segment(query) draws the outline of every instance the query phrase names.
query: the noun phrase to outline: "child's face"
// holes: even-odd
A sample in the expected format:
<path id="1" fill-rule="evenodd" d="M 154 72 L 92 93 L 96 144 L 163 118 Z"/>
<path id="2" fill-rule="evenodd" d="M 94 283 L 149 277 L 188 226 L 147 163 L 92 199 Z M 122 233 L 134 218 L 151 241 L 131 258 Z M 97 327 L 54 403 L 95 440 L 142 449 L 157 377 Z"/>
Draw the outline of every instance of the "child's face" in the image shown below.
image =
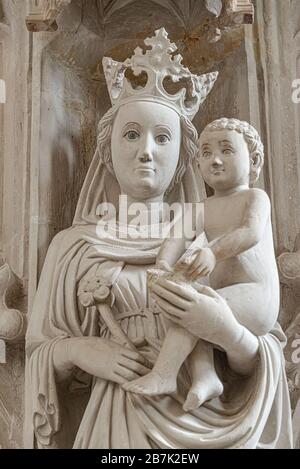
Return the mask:
<path id="1" fill-rule="evenodd" d="M 249 185 L 250 171 L 250 157 L 247 144 L 244 139 L 243 135 L 235 131 L 225 129 L 223 130 L 203 132 L 200 138 L 200 168 L 204 179 L 207 184 L 214 189 L 219 191 L 232 189 L 240 185 Z"/>

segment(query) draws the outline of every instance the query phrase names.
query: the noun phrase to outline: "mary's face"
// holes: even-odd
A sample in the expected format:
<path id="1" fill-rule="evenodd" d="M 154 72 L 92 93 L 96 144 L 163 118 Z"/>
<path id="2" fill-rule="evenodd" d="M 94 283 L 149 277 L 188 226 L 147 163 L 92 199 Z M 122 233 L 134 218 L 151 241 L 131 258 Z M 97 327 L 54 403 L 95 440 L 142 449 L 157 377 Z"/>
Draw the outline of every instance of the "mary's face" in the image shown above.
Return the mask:
<path id="1" fill-rule="evenodd" d="M 122 106 L 119 110 L 114 122 L 112 136 L 112 162 L 117 179 L 123 193 L 136 199 L 143 200 L 158 197 L 164 194 L 170 183 L 176 170 L 179 158 L 181 140 L 180 119 L 177 113 L 171 109 L 161 104 L 149 102 L 135 102 Z"/>

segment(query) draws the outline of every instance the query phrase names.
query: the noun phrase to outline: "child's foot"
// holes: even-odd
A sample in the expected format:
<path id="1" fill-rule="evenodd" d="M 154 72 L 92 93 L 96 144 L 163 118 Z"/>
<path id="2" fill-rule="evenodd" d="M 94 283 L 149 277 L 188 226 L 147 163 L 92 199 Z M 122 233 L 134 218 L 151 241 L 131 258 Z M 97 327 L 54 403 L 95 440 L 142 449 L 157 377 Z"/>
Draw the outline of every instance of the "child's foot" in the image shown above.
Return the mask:
<path id="1" fill-rule="evenodd" d="M 224 388 L 222 383 L 216 373 L 207 373 L 207 371 L 201 380 L 195 384 L 193 384 L 188 394 L 185 402 L 183 406 L 184 411 L 188 412 L 193 411 L 200 407 L 203 403 L 219 396 L 223 393 Z"/>
<path id="2" fill-rule="evenodd" d="M 177 386 L 176 384 L 176 380 L 171 379 L 163 378 L 156 372 L 153 369 L 149 374 L 130 382 L 125 384 L 122 386 L 125 391 L 129 391 L 135 393 L 144 395 L 153 396 L 165 394 L 170 394 L 176 391 Z"/>

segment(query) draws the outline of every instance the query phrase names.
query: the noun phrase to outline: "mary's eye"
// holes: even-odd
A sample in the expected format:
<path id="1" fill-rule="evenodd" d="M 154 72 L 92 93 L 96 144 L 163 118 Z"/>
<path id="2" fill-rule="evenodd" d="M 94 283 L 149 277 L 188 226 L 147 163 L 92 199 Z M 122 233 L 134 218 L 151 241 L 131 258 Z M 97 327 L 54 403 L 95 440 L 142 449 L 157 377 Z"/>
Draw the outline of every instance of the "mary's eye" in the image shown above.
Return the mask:
<path id="1" fill-rule="evenodd" d="M 202 157 L 206 159 L 210 158 L 212 154 L 210 153 L 212 152 L 204 151 L 206 152 L 202 152 Z"/>
<path id="2" fill-rule="evenodd" d="M 137 140 L 139 137 L 140 136 L 138 132 L 134 130 L 132 130 L 128 131 L 125 135 L 125 137 L 128 139 L 126 140 L 132 141 Z"/>
<path id="3" fill-rule="evenodd" d="M 230 149 L 225 149 L 223 152 L 224 155 L 228 156 L 232 155 L 233 151 Z"/>
<path id="4" fill-rule="evenodd" d="M 156 138 L 157 143 L 161 144 L 165 144 L 169 142 L 170 140 L 169 136 L 164 134 L 160 134 L 162 135 L 158 135 Z"/>

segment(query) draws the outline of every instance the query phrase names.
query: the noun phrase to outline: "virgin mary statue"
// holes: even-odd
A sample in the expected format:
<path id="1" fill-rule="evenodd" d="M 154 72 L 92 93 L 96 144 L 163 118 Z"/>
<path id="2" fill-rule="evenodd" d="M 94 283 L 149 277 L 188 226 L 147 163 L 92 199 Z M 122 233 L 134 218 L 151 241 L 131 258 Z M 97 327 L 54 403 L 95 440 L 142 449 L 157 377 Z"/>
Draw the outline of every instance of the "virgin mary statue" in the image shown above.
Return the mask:
<path id="1" fill-rule="evenodd" d="M 182 406 L 190 385 L 188 364 L 184 364 L 179 375 L 177 392 L 153 398 L 126 392 L 123 385 L 149 372 L 159 353 L 165 334 L 162 314 L 147 291 L 147 270 L 154 264 L 165 230 L 156 229 L 166 224 L 162 208 L 167 203 L 198 203 L 205 195 L 197 164 L 197 133 L 191 121 L 211 89 L 217 77 L 216 72 L 198 77 L 183 66 L 179 55 L 174 56 L 177 47 L 169 41 L 166 31 L 162 28 L 151 38 L 145 40 L 146 52 L 138 47 L 131 58 L 122 63 L 104 58 L 103 63 L 112 106 L 99 123 L 97 148 L 82 189 L 72 227 L 58 234 L 50 245 L 35 298 L 26 340 L 26 408 L 25 445 L 29 448 L 160 449 L 211 448 L 287 448 L 291 446 L 291 433 L 289 403 L 282 350 L 284 336 L 279 326 L 264 337 L 252 337 L 251 347 L 242 340 L 236 345 L 235 354 L 240 362 L 236 368 L 230 359 L 232 348 L 215 351 L 216 366 L 224 387 L 223 395 L 208 402 L 192 412 L 185 412 Z M 134 220 L 122 221 L 118 215 L 119 195 L 126 196 L 128 205 L 142 203 L 149 220 L 155 214 L 156 228 L 154 237 L 150 220 L 141 227 L 142 236 L 132 236 L 130 229 L 135 227 Z M 105 321 L 98 307 L 90 300 L 90 285 L 97 285 L 110 291 L 110 321 Z M 175 82 L 186 82 L 187 86 L 174 94 L 168 93 L 163 85 L 167 76 Z M 236 319 L 232 318 L 228 328 L 225 315 L 222 330 L 214 331 L 228 344 Z M 132 85 L 127 70 L 136 75 L 146 71 L 148 79 L 144 87 Z M 105 202 L 116 208 L 116 224 L 103 223 L 111 218 L 111 210 L 102 212 Z M 251 371 L 241 374 L 240 370 L 246 368 Z M 116 340 L 122 334 L 126 341 Z M 202 340 L 207 338 L 203 329 Z"/>

